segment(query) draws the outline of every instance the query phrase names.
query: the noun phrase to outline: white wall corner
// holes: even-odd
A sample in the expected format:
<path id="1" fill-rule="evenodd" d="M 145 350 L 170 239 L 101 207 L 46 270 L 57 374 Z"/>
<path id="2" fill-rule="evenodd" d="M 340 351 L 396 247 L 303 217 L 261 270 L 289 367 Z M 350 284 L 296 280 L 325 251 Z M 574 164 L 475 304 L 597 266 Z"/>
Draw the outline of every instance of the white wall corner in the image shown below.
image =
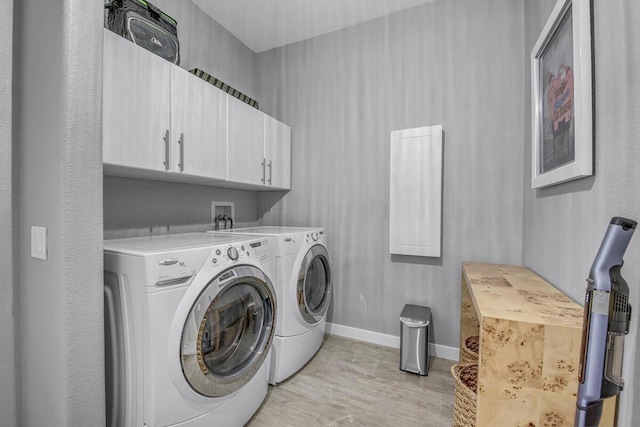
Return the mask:
<path id="1" fill-rule="evenodd" d="M 400 337 L 394 335 L 384 334 L 337 324 L 326 323 L 326 333 L 333 335 L 362 341 L 370 343 L 400 349 Z M 429 355 L 449 360 L 455 361 L 459 361 L 459 348 L 446 346 L 437 344 L 429 344 Z"/>

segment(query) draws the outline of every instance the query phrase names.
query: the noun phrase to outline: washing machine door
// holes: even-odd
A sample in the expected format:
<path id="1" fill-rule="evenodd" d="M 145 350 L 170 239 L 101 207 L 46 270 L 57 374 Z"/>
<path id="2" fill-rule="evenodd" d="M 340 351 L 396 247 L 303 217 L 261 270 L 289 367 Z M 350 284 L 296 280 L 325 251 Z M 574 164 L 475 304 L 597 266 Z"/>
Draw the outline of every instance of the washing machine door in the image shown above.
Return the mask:
<path id="1" fill-rule="evenodd" d="M 298 275 L 297 290 L 296 294 L 299 311 L 303 318 L 307 323 L 312 325 L 320 322 L 327 311 L 331 299 L 332 289 L 331 274 L 329 256 L 326 248 L 322 245 L 314 245 L 307 252 L 301 263 Z"/>
<path id="2" fill-rule="evenodd" d="M 262 270 L 252 266 L 234 266 L 220 273 L 205 287 L 191 308 L 183 329 L 181 345 L 181 360 L 183 373 L 192 389 L 203 396 L 216 397 L 225 396 L 234 392 L 246 384 L 255 374 L 264 362 L 270 348 L 273 337 L 276 308 L 275 292 L 269 279 Z"/>

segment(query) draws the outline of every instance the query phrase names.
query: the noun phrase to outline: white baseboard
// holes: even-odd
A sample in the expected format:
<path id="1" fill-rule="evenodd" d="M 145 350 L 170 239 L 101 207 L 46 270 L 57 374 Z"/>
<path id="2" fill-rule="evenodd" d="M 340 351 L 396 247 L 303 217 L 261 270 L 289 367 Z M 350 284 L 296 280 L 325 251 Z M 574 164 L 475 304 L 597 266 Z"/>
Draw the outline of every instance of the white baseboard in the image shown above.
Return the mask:
<path id="1" fill-rule="evenodd" d="M 337 324 L 326 323 L 326 333 L 333 335 L 349 338 L 384 346 L 395 348 L 400 348 L 400 337 L 397 336 L 379 333 Z M 446 346 L 437 344 L 430 344 L 429 349 L 430 355 L 450 360 L 459 361 L 459 348 Z"/>

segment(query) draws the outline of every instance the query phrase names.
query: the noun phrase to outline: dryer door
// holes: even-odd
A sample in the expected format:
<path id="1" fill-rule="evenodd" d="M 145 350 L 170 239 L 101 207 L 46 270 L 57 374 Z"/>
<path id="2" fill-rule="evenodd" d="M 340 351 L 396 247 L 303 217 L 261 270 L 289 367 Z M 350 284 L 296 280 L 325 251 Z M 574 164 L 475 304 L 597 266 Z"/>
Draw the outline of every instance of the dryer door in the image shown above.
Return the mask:
<path id="1" fill-rule="evenodd" d="M 192 389 L 205 396 L 216 397 L 224 396 L 234 392 L 246 384 L 255 374 L 261 366 L 269 351 L 273 336 L 276 305 L 275 293 L 269 279 L 261 269 L 246 265 L 229 268 L 214 278 L 203 290 L 193 305 L 184 326 L 181 344 L 181 360 L 183 373 Z"/>
<path id="2" fill-rule="evenodd" d="M 329 256 L 325 247 L 321 245 L 313 245 L 306 254 L 302 261 L 298 275 L 298 279 L 296 297 L 300 313 L 306 322 L 313 325 L 321 321 L 323 317 L 326 313 L 331 299 L 332 289 L 331 274 Z"/>

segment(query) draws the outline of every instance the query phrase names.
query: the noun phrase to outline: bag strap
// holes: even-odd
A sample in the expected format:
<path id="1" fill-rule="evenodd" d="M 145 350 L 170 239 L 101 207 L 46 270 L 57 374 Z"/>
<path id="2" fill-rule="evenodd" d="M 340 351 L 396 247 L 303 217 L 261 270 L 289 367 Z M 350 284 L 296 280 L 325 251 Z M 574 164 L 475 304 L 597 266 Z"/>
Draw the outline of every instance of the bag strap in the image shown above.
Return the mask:
<path id="1" fill-rule="evenodd" d="M 147 4 L 147 8 L 154 18 L 158 19 L 162 19 L 166 21 L 168 21 L 175 26 L 177 26 L 177 22 L 170 16 L 165 13 L 160 9 L 156 6 L 146 0 L 143 1 Z"/>
<path id="2" fill-rule="evenodd" d="M 146 4 L 147 4 L 147 8 L 154 18 L 159 19 L 161 16 L 162 18 L 163 13 L 158 7 L 147 1 Z"/>

